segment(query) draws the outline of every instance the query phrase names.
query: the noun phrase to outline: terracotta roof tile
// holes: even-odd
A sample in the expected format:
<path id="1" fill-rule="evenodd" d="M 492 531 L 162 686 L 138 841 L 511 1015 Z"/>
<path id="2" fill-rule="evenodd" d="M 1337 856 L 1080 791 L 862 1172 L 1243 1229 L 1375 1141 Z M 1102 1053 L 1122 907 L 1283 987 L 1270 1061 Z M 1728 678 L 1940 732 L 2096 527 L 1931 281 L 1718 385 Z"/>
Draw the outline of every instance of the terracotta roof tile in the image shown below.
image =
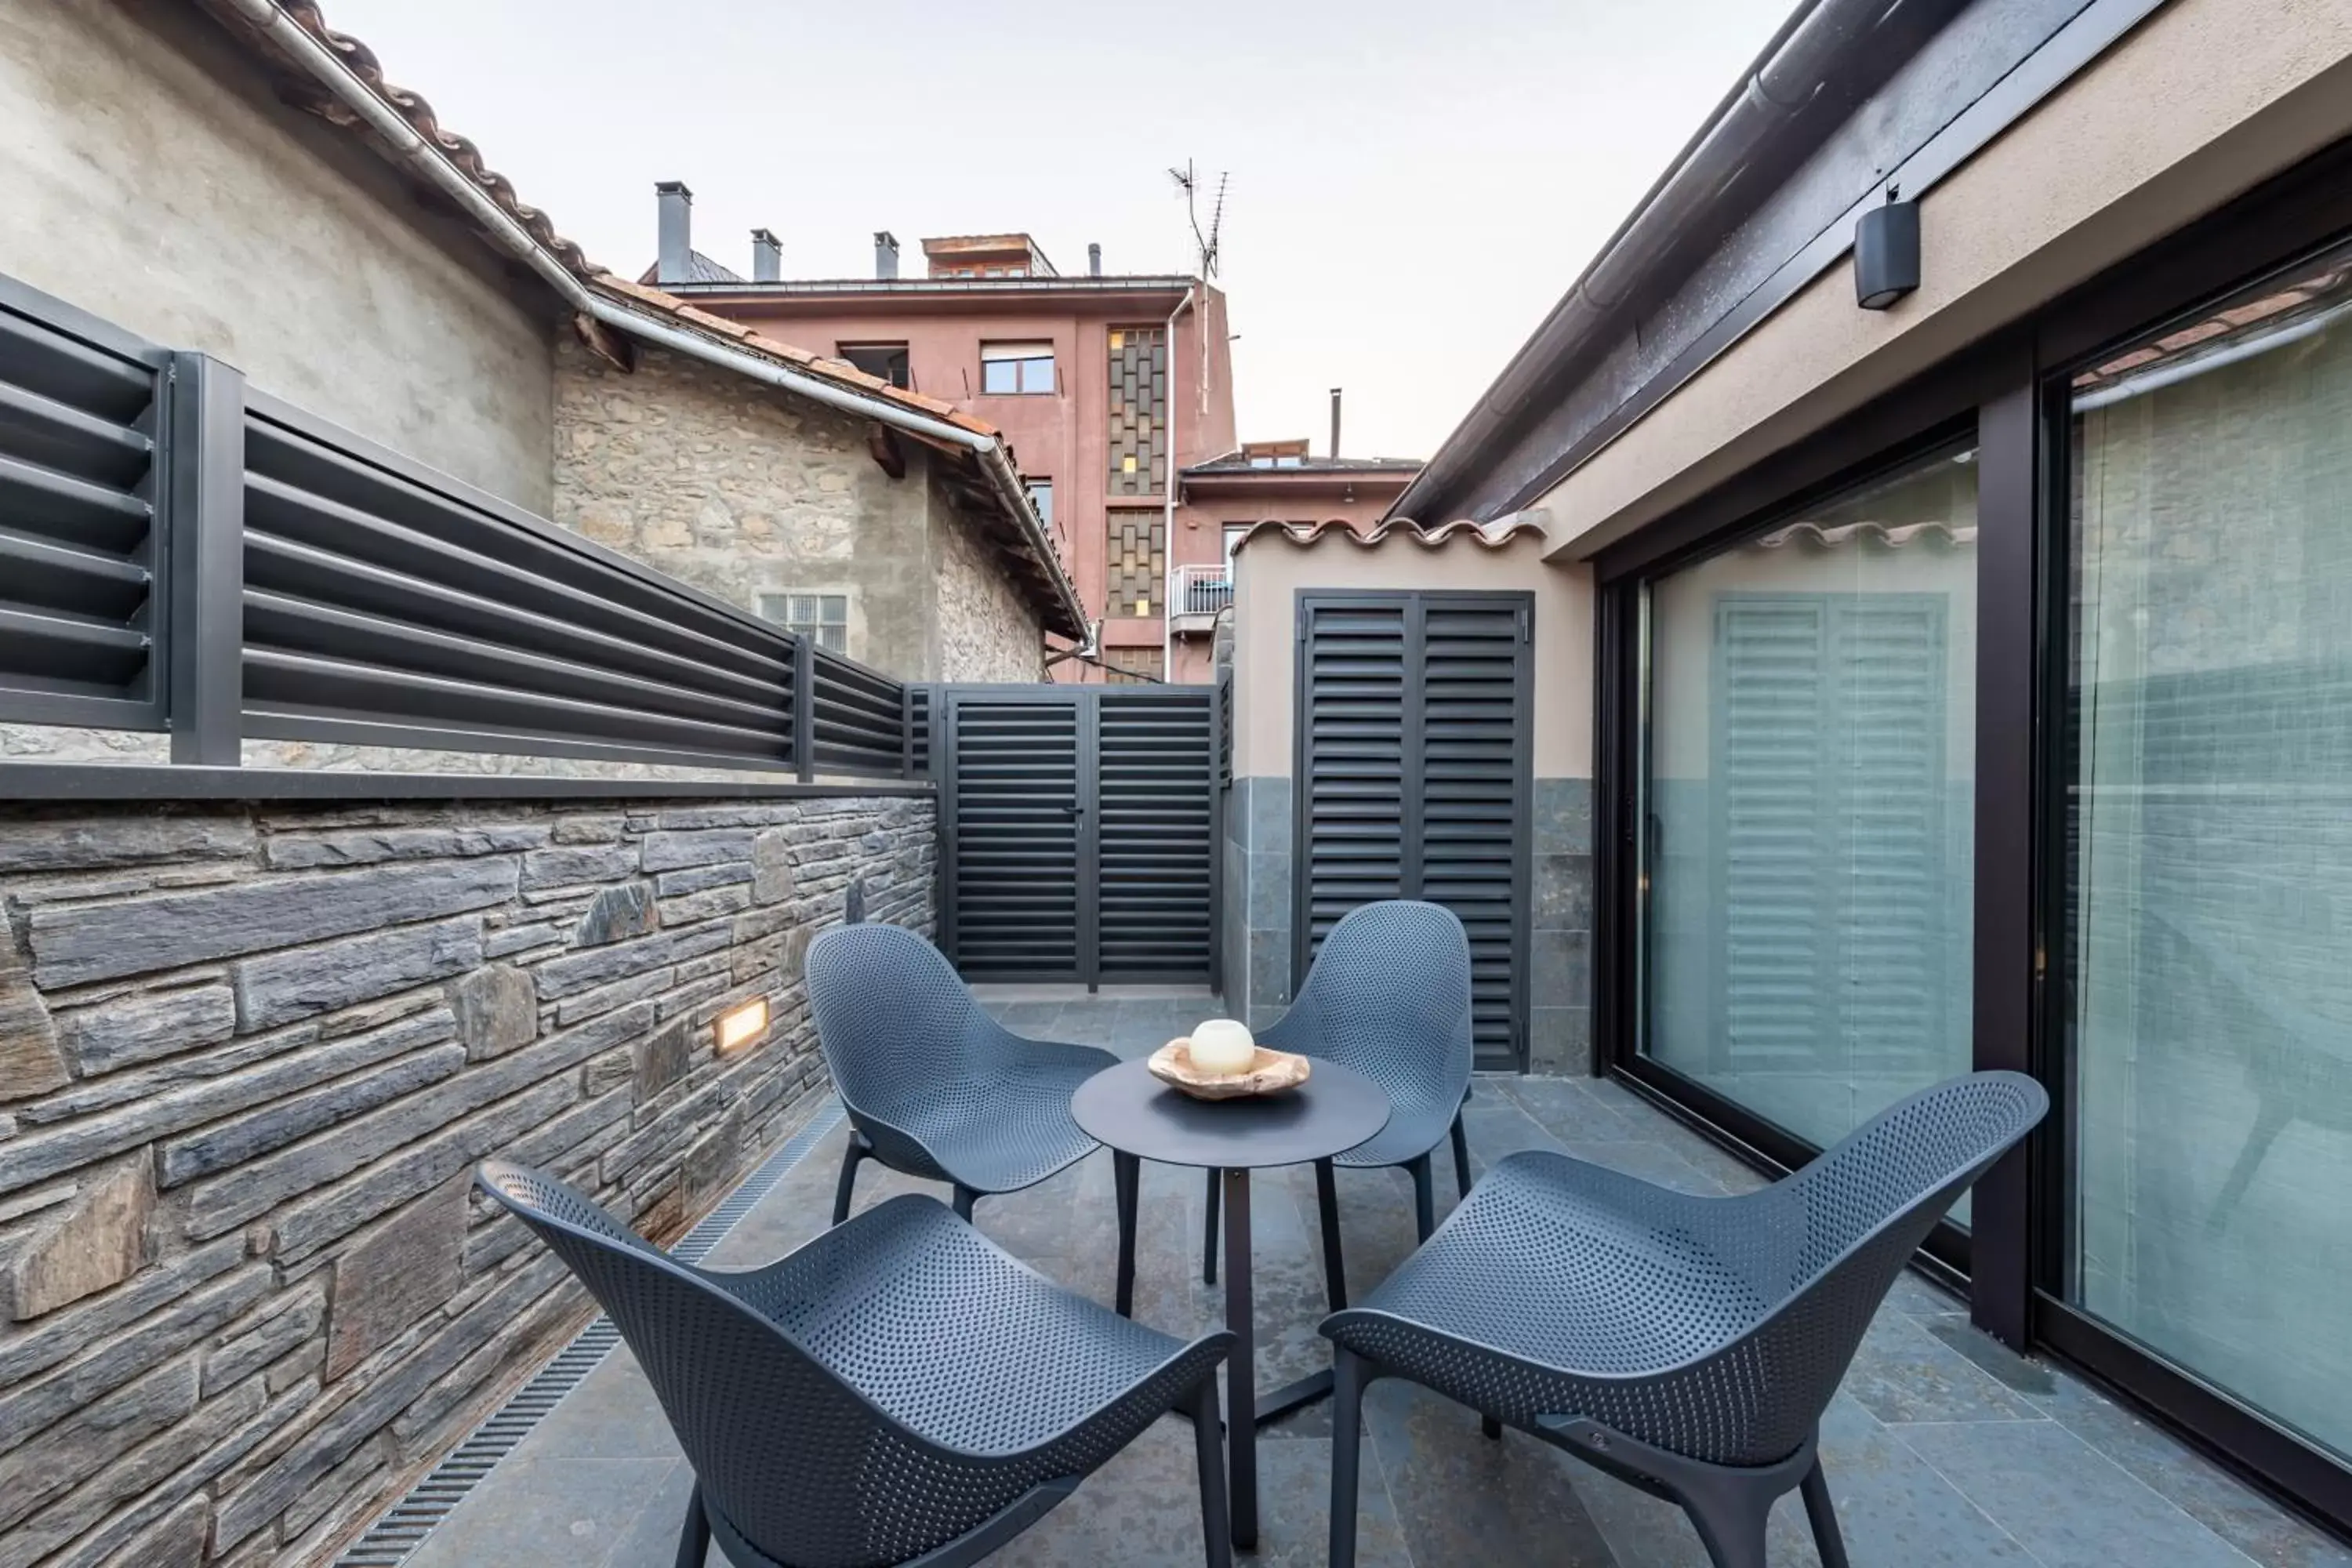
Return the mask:
<path id="1" fill-rule="evenodd" d="M 584 280 L 604 270 L 589 260 L 575 243 L 557 233 L 546 214 L 520 200 L 508 178 L 488 167 L 476 143 L 441 125 L 431 104 L 420 94 L 385 80 L 379 59 L 365 43 L 330 28 L 316 0 L 274 0 L 289 19 L 335 54 L 419 135 L 438 148 L 542 247 Z M 208 11 L 257 49 L 289 68 L 299 68 L 226 0 L 201 0 Z M 331 121 L 348 126 L 358 123 L 347 107 L 337 101 L 307 102 L 305 106 Z"/>
<path id="2" fill-rule="evenodd" d="M 1344 519 L 1332 519 L 1303 526 L 1270 520 L 1254 524 L 1234 542 L 1236 552 L 1262 536 L 1280 535 L 1288 542 L 1308 549 L 1337 534 L 1361 548 L 1376 548 L 1396 536 L 1425 548 L 1441 548 L 1458 541 L 1491 550 L 1503 548 L 1525 534 L 1541 540 L 1546 533 L 1540 520 L 1525 512 L 1486 523 L 1465 520 L 1426 527 L 1408 519 L 1392 519 L 1365 532 Z"/>
<path id="3" fill-rule="evenodd" d="M 1866 540 L 1897 550 L 1915 542 L 1934 542 L 1948 549 L 1974 545 L 1979 532 L 1973 524 L 1953 525 L 1938 521 L 1907 524 L 1890 525 L 1869 521 L 1824 527 L 1811 521 L 1794 523 L 1759 537 L 1753 543 L 1763 549 L 1778 549 L 1800 542 L 1823 550 Z"/>

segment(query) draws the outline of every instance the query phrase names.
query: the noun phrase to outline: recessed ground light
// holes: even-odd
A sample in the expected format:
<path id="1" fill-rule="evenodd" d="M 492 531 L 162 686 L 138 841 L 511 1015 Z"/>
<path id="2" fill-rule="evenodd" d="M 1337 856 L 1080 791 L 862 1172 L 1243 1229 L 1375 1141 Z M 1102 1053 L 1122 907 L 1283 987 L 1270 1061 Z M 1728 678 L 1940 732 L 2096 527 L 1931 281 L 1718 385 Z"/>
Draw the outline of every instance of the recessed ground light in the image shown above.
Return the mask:
<path id="1" fill-rule="evenodd" d="M 726 1052 L 740 1047 L 764 1033 L 769 1024 L 768 1004 L 764 997 L 756 997 L 720 1016 L 717 1023 L 717 1044 L 719 1051 Z"/>

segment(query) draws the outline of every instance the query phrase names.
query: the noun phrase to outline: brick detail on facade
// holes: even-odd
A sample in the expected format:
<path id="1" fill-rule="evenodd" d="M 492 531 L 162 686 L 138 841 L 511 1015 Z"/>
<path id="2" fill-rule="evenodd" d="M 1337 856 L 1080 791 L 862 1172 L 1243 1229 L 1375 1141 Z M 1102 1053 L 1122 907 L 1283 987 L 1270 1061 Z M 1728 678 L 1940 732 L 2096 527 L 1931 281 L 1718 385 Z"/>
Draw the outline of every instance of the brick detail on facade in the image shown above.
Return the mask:
<path id="1" fill-rule="evenodd" d="M 1108 334 L 1108 493 L 1114 497 L 1159 495 L 1167 455 L 1168 372 L 1165 329 L 1157 325 L 1113 328 Z"/>
<path id="2" fill-rule="evenodd" d="M 317 1563 L 589 1313 L 589 1299 L 526 1230 L 469 1195 L 472 1165 L 494 1153 L 552 1169 L 660 1241 L 675 1239 L 807 1113 L 824 1080 L 800 976 L 807 942 L 861 880 L 870 917 L 929 930 L 935 859 L 934 807 L 923 798 L 842 795 L 781 801 L 0 809 L 0 1060 L 63 1066 L 0 1080 L 0 1568 L 121 1562 Z M 722 1058 L 710 1026 L 719 1013 L 756 994 L 771 1002 L 768 1036 Z"/>
<path id="3" fill-rule="evenodd" d="M 1113 508 L 1108 514 L 1107 564 L 1107 616 L 1111 618 L 1150 617 L 1167 613 L 1162 600 L 1167 578 L 1165 515 L 1159 508 Z"/>

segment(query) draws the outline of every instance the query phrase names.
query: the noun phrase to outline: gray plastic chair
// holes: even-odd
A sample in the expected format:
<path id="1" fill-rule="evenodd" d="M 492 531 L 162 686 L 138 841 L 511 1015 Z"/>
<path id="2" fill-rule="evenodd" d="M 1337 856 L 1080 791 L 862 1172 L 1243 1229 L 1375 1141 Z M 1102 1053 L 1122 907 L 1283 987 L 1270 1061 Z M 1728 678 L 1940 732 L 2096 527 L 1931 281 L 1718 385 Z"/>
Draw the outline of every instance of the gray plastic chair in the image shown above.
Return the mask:
<path id="1" fill-rule="evenodd" d="M 870 1158 L 908 1175 L 951 1184 L 955 1213 L 969 1220 L 977 1197 L 1018 1191 L 1055 1175 L 1099 1147 L 1070 1117 L 1070 1098 L 1078 1086 L 1118 1059 L 1096 1047 L 1028 1040 L 1003 1028 L 981 1007 L 943 955 L 919 933 L 888 924 L 859 923 L 833 928 L 814 940 L 806 957 L 806 981 L 820 1046 L 853 1126 L 835 1197 L 834 1224 L 847 1218 L 860 1162 Z M 1120 1247 L 1118 1310 L 1130 1310 L 1138 1163 L 1123 1155 L 1115 1162 Z"/>
<path id="2" fill-rule="evenodd" d="M 695 1474 L 676 1563 L 700 1568 L 713 1537 L 736 1568 L 963 1568 L 1020 1534 L 1165 1413 L 1192 1416 L 1208 1565 L 1229 1568 L 1231 1552 L 1213 1377 L 1232 1336 L 1215 1333 L 1188 1344 L 1117 1316 L 1036 1275 L 929 1197 L 902 1194 L 761 1269 L 731 1274 L 681 1266 L 563 1183 L 528 1167 L 493 1161 L 479 1168 L 477 1184 L 547 1242 L 597 1298 L 644 1368 Z"/>
<path id="3" fill-rule="evenodd" d="M 1348 1305 L 1333 1167 L 1403 1167 L 1413 1181 L 1418 1240 L 1427 1241 L 1434 1227 L 1433 1152 L 1450 1135 L 1459 1193 L 1466 1198 L 1472 1184 L 1462 1114 L 1473 1068 L 1470 952 L 1465 929 L 1454 912 L 1435 903 L 1399 900 L 1368 903 L 1349 912 L 1328 932 L 1290 1010 L 1256 1037 L 1265 1047 L 1336 1062 L 1372 1078 L 1391 1097 L 1392 1116 L 1381 1132 L 1365 1143 L 1315 1165 L 1328 1303 L 1334 1311 Z M 1218 1173 L 1210 1172 L 1204 1279 L 1214 1283 L 1218 1218 Z"/>
<path id="4" fill-rule="evenodd" d="M 1374 1377 L 1406 1377 L 1538 1436 L 1686 1510 L 1717 1568 L 1763 1568 L 1768 1512 L 1778 1497 L 1800 1487 L 1824 1565 L 1847 1563 L 1816 1449 L 1819 1422 L 1872 1319 L 1901 1269 L 1952 1202 L 2046 1113 L 2047 1094 L 2026 1076 L 1997 1071 L 1959 1078 L 1905 1100 L 1779 1184 L 1740 1197 L 1694 1197 L 1549 1152 L 1520 1152 L 1499 1162 L 1435 1234 L 1359 1308 L 1331 1315 L 1320 1328 L 1337 1344 L 1330 1568 L 1354 1563 L 1361 1391 Z"/>

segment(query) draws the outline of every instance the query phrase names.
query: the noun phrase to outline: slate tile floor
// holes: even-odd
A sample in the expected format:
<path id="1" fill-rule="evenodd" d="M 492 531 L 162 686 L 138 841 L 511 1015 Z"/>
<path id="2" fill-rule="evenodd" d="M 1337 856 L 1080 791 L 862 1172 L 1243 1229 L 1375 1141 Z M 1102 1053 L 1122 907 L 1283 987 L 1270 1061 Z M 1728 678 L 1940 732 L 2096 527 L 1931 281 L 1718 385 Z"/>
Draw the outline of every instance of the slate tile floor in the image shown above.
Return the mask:
<path id="1" fill-rule="evenodd" d="M 1824 1424 L 1823 1453 L 1854 1563 L 1863 1566 L 2145 1564 L 2145 1568 L 2352 1568 L 2352 1551 L 2313 1531 L 2066 1373 L 2014 1356 L 1970 1329 L 1957 1300 L 1906 1275 L 1878 1318 Z M 1677 1511 L 1515 1432 L 1498 1446 L 1481 1439 L 1475 1416 L 1412 1386 L 1390 1381 L 1369 1394 L 1360 1562 L 1368 1568 L 1704 1568 L 1705 1553 Z M 669 1568 L 689 1476 L 648 1388 L 625 1349 L 617 1351 L 475 1489 L 410 1561 L 415 1568 Z M 1744 1189 L 1753 1173 L 1612 1085 L 1582 1079 L 1481 1079 L 1467 1115 L 1475 1170 L 1519 1148 L 1553 1148 L 1697 1193 Z M 1011 1568 L 1191 1568 L 1202 1561 L 1189 1428 L 1167 1419 L 993 1563 Z M 1261 1386 L 1319 1365 L 1321 1299 L 1310 1171 L 1261 1173 L 1256 1221 Z M 1108 1300 L 1115 1260 L 1110 1162 L 1100 1154 L 1040 1188 L 979 1205 L 980 1228 L 1055 1279 Z M 1217 1323 L 1222 1296 L 1198 1281 L 1202 1185 L 1196 1172 L 1146 1165 L 1142 1183 L 1138 1316 L 1171 1331 L 1191 1333 Z M 1292 1568 L 1325 1561 L 1329 1407 L 1321 1405 L 1264 1430 L 1260 1448 L 1263 1542 L 1255 1561 Z M 1072 998 L 1035 990 L 997 990 L 987 1003 L 1017 1030 L 1141 1055 L 1214 1009 L 1206 997 L 1139 992 Z M 843 1137 L 837 1130 L 753 1211 L 710 1259 L 718 1268 L 761 1263 L 814 1235 L 827 1219 Z M 1411 1249 L 1409 1184 L 1397 1173 L 1344 1173 L 1339 1184 L 1352 1288 L 1366 1289 Z M 1774 1564 L 1818 1564 L 1793 1495 L 1773 1519 Z M 860 1205 L 919 1186 L 868 1164 L 859 1187 Z M 1440 1203 L 1451 1203 L 1451 1173 L 1441 1158 Z"/>

